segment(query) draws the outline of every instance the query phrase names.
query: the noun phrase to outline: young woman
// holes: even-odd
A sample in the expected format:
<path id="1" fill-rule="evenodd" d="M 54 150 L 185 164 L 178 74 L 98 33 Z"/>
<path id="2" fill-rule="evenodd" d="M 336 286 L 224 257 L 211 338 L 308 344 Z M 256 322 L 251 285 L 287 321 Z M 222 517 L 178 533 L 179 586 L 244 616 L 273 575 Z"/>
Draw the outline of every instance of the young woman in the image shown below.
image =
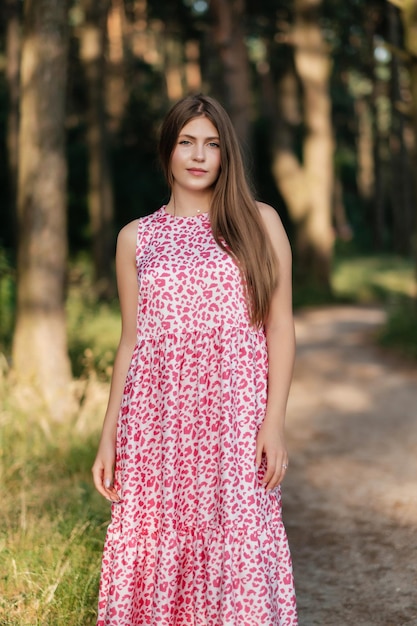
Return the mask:
<path id="1" fill-rule="evenodd" d="M 284 437 L 284 422 L 295 350 L 291 287 L 291 250 L 276 210 L 253 199 L 247 183 L 237 140 L 227 113 L 215 100 L 201 95 L 184 98 L 171 109 L 163 124 L 160 140 L 160 158 L 171 192 L 169 203 L 152 214 L 128 224 L 118 235 L 116 262 L 122 321 L 121 338 L 115 361 L 110 397 L 93 472 L 96 489 L 112 503 L 112 520 L 107 533 L 101 575 L 98 626 L 296 626 L 297 620 L 290 554 L 281 515 L 280 485 L 289 464 Z"/>

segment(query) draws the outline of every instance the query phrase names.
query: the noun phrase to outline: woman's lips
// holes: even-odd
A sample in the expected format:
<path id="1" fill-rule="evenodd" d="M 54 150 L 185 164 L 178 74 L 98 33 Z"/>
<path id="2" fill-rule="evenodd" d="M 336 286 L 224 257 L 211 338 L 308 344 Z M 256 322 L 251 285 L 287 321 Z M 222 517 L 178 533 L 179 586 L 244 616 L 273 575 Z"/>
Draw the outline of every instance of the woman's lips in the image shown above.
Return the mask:
<path id="1" fill-rule="evenodd" d="M 189 173 L 195 176 L 201 176 L 207 173 L 207 171 L 202 169 L 195 168 L 191 168 L 187 170 Z"/>

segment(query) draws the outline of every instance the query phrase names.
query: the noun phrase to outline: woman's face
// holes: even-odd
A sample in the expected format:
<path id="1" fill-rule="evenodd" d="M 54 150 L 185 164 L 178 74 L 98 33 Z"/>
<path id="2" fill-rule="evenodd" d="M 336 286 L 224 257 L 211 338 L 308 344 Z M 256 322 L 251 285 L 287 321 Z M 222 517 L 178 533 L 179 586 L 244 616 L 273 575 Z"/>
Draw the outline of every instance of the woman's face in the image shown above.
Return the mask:
<path id="1" fill-rule="evenodd" d="M 205 191 L 212 187 L 217 180 L 220 170 L 220 148 L 218 131 L 208 118 L 202 116 L 193 119 L 182 128 L 179 135 L 171 157 L 171 170 L 174 182 L 174 186 L 178 186 L 190 191 Z"/>

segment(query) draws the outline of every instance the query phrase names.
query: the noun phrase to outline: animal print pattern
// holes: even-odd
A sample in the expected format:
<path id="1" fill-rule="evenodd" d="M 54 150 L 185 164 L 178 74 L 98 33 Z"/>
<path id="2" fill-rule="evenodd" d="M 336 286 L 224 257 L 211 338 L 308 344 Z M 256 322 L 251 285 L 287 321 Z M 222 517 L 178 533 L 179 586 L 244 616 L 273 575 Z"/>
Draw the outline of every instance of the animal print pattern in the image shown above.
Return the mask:
<path id="1" fill-rule="evenodd" d="M 172 217 L 163 207 L 138 222 L 137 265 L 139 286 L 138 337 L 127 377 L 118 424 L 115 484 L 122 502 L 112 505 L 112 518 L 104 546 L 97 626 L 296 626 L 297 620 L 290 553 L 281 515 L 281 489 L 266 493 L 260 482 L 266 466 L 255 471 L 255 437 L 264 417 L 267 391 L 267 351 L 264 331 L 250 326 L 240 272 L 234 261 L 214 241 L 208 216 Z"/>

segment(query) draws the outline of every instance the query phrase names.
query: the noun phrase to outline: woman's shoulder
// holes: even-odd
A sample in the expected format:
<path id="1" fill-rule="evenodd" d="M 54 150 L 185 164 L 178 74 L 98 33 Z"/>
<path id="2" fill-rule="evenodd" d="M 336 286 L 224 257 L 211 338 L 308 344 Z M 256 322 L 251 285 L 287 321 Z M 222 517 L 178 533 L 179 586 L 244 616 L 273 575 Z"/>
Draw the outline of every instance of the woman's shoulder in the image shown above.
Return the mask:
<path id="1" fill-rule="evenodd" d="M 255 202 L 258 208 L 266 231 L 271 239 L 274 248 L 279 258 L 284 254 L 291 255 L 290 247 L 287 235 L 278 213 L 272 206 L 262 202 Z"/>
<path id="2" fill-rule="evenodd" d="M 130 242 L 136 242 L 137 233 L 139 226 L 140 220 L 141 218 L 132 221 L 125 225 L 119 232 L 117 240 L 118 240 L 118 244 L 126 244 Z"/>
<path id="3" fill-rule="evenodd" d="M 152 213 L 136 219 L 131 221 L 122 228 L 119 232 L 118 237 L 118 241 L 127 242 L 132 241 L 136 242 L 138 234 L 139 229 L 146 230 L 150 223 L 156 219 L 160 213 L 161 209 L 158 209 Z"/>
<path id="4" fill-rule="evenodd" d="M 271 228 L 275 229 L 282 228 L 282 223 L 278 213 L 275 208 L 270 205 L 260 201 L 256 201 L 256 205 L 259 211 L 263 221 L 268 230 Z"/>

